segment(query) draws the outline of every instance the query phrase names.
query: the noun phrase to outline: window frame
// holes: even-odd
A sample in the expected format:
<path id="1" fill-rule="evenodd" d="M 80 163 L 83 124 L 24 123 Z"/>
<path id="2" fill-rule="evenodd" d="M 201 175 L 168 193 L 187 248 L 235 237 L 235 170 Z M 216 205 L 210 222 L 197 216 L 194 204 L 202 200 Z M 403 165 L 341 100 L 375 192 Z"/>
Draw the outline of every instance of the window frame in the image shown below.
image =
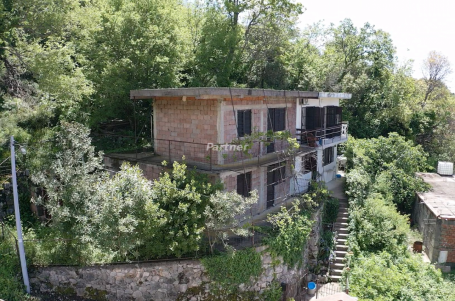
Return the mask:
<path id="1" fill-rule="evenodd" d="M 237 175 L 237 189 L 236 189 L 238 194 L 243 196 L 244 197 L 249 197 L 252 190 L 252 170 L 248 172 Z M 239 183 L 243 183 L 240 186 Z"/>
<path id="2" fill-rule="evenodd" d="M 329 147 L 323 150 L 323 166 L 329 165 L 335 161 L 334 154 L 334 147 Z"/>
<path id="3" fill-rule="evenodd" d="M 238 137 L 243 137 L 246 135 L 251 135 L 252 131 L 252 111 L 253 110 L 250 109 L 246 110 L 237 110 L 237 133 Z"/>

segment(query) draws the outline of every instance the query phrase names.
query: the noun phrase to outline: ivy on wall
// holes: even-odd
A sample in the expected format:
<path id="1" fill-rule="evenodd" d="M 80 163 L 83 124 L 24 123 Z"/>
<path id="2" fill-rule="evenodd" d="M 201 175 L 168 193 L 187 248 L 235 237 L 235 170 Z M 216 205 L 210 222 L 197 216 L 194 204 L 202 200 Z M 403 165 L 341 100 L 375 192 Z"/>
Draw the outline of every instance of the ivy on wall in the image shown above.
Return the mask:
<path id="1" fill-rule="evenodd" d="M 261 255 L 250 247 L 249 249 L 235 251 L 201 259 L 202 263 L 206 269 L 209 276 L 213 283 L 219 287 L 222 287 L 227 294 L 238 290 L 239 286 L 242 284 L 248 285 L 252 279 L 261 276 L 262 270 Z"/>

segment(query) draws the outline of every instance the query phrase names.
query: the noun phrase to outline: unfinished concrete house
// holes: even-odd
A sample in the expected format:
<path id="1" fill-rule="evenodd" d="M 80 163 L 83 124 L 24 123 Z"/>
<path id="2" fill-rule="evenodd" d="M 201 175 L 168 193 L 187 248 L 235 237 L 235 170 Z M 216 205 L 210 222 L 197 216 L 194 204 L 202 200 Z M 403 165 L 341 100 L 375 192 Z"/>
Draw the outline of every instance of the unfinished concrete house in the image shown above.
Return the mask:
<path id="1" fill-rule="evenodd" d="M 106 155 L 105 164 L 109 169 L 117 170 L 123 161 L 137 162 L 147 178 L 151 180 L 157 178 L 162 170 L 161 161 L 182 161 L 183 156 L 188 166 L 195 167 L 198 171 L 209 174 L 211 179 L 220 179 L 228 191 L 235 191 L 245 196 L 255 189 L 259 192 L 259 203 L 254 209 L 254 214 L 258 214 L 285 201 L 294 195 L 306 192 L 311 179 L 328 182 L 335 179 L 337 166 L 337 145 L 347 140 L 347 124 L 342 122 L 342 111 L 339 105 L 340 99 L 350 99 L 351 94 L 335 93 L 252 89 L 222 88 L 182 88 L 180 89 L 148 89 L 131 91 L 130 97 L 133 102 L 140 100 L 149 100 L 152 107 L 152 129 L 150 136 L 152 151 L 141 151 L 134 153 L 117 153 Z M 298 141 L 299 147 L 292 155 L 288 153 L 289 145 L 286 139 L 265 140 L 256 139 L 257 133 L 289 131 L 290 135 Z"/>
<path id="2" fill-rule="evenodd" d="M 455 265 L 455 177 L 452 175 L 440 175 L 436 173 L 417 173 L 417 176 L 421 178 L 427 183 L 431 185 L 431 190 L 424 193 L 417 193 L 417 200 L 415 204 L 413 215 L 413 220 L 418 226 L 419 230 L 423 237 L 423 244 L 426 252 L 431 262 L 454 267 Z"/>

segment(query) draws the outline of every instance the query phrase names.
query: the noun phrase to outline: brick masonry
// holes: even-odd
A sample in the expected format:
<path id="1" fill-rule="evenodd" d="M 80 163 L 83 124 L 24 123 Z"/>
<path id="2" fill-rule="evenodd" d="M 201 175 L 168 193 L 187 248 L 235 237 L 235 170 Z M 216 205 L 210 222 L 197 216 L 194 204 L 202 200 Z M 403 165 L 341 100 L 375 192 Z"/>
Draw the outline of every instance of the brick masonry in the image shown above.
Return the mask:
<path id="1" fill-rule="evenodd" d="M 441 226 L 441 236 L 440 249 L 446 251 L 448 251 L 448 255 L 447 262 L 455 264 L 455 221 L 444 221 Z"/>
<path id="2" fill-rule="evenodd" d="M 434 214 L 417 196 L 417 199 L 412 216 L 413 221 L 418 225 L 419 232 L 422 234 L 425 251 L 432 263 L 436 263 L 438 260 L 440 251 L 448 251 L 447 264 L 455 267 L 455 221 L 451 220 L 444 220 L 437 217 Z"/>

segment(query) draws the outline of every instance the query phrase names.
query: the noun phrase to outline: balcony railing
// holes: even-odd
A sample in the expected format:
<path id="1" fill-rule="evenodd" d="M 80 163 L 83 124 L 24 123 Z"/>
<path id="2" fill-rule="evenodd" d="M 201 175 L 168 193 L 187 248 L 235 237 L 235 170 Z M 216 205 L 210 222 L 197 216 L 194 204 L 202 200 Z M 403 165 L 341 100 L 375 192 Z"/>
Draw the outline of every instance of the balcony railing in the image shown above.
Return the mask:
<path id="1" fill-rule="evenodd" d="M 297 141 L 302 145 L 306 145 L 310 147 L 316 147 L 325 145 L 337 142 L 346 140 L 348 136 L 347 135 L 348 124 L 344 122 L 343 123 L 332 127 L 325 128 L 321 128 L 309 130 L 301 129 L 296 129 L 296 133 Z"/>
<path id="2" fill-rule="evenodd" d="M 228 169 L 233 170 L 247 166 L 258 165 L 266 165 L 276 161 L 282 161 L 289 157 L 288 151 L 289 143 L 285 140 L 277 140 L 273 142 L 274 146 L 273 151 L 268 147 L 272 141 L 268 142 L 259 140 L 253 141 L 246 151 L 236 149 L 240 145 L 226 144 L 216 147 L 212 144 L 154 138 L 151 142 L 151 147 L 147 149 L 135 149 L 137 150 L 108 154 L 107 156 L 112 158 L 155 164 L 159 164 L 164 160 L 168 162 L 182 161 L 183 156 L 188 164 L 203 170 L 221 170 Z M 311 148 L 301 147 L 298 152 L 313 151 Z"/>

